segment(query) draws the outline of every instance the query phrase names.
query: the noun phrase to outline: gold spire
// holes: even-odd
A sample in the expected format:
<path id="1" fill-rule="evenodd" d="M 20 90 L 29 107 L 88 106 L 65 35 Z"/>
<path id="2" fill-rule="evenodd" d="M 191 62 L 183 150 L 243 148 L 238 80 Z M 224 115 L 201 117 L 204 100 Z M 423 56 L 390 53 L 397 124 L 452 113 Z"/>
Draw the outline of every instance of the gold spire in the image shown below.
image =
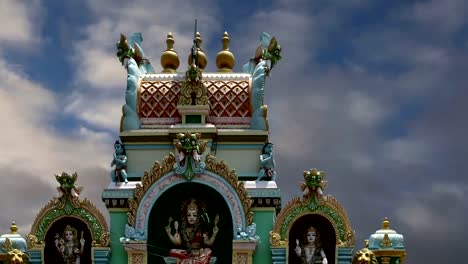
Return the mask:
<path id="1" fill-rule="evenodd" d="M 178 68 L 180 63 L 179 59 L 178 54 L 173 48 L 174 44 L 174 40 L 173 36 L 171 32 L 169 32 L 167 36 L 166 42 L 167 44 L 167 50 L 162 53 L 160 61 L 163 68 L 163 73 L 176 73 L 177 68 Z"/>
<path id="2" fill-rule="evenodd" d="M 382 229 L 389 229 L 390 227 L 390 223 L 387 217 L 385 217 L 383 222 L 382 225 Z"/>
<path id="3" fill-rule="evenodd" d="M 202 39 L 201 36 L 200 32 L 197 32 L 196 35 L 196 41 L 197 53 L 198 67 L 203 70 L 206 67 L 207 63 L 207 59 L 206 55 L 202 49 L 201 48 Z M 190 54 L 188 58 L 188 64 L 189 66 L 192 65 L 193 61 L 192 55 Z"/>
<path id="4" fill-rule="evenodd" d="M 18 229 L 18 228 L 15 222 L 13 221 L 10 227 L 11 234 L 16 234 Z"/>
<path id="5" fill-rule="evenodd" d="M 232 72 L 232 70 L 235 64 L 235 58 L 233 54 L 229 49 L 229 43 L 230 41 L 228 32 L 224 32 L 222 40 L 223 45 L 223 49 L 219 52 L 218 53 L 216 59 L 216 63 L 219 72 Z"/>

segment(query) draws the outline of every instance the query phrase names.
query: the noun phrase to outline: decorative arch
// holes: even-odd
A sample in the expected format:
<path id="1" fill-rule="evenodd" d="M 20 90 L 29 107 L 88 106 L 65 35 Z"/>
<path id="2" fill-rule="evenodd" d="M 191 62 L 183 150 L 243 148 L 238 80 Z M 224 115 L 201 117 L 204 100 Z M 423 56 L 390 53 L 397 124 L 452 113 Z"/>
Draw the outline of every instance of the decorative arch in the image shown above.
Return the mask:
<path id="1" fill-rule="evenodd" d="M 244 183 L 239 181 L 235 170 L 230 170 L 226 163 L 223 161 L 218 162 L 213 155 L 208 155 L 205 160 L 207 172 L 197 175 L 190 181 L 206 185 L 219 191 L 230 209 L 233 222 L 233 233 L 236 234 L 238 228 L 245 229 L 246 226 L 251 224 L 253 220 L 253 214 L 250 209 L 251 208 L 252 200 L 248 198 Z M 175 155 L 171 153 L 164 158 L 161 165 L 158 161 L 155 162 L 151 171 L 145 173 L 142 179 L 142 185 L 138 184 L 135 190 L 134 198 L 130 199 L 129 204 L 130 211 L 128 215 L 128 221 L 130 225 L 140 230 L 146 230 L 151 209 L 158 198 L 167 190 L 179 184 L 187 182 L 187 179 L 182 176 L 174 174 L 173 169 L 176 162 Z"/>
<path id="2" fill-rule="evenodd" d="M 92 246 L 97 247 L 108 247 L 110 240 L 107 223 L 104 217 L 92 202 L 87 199 L 80 199 L 79 194 L 82 189 L 74 184 L 78 176 L 77 173 L 70 175 L 64 172 L 60 176 L 56 175 L 57 180 L 61 185 L 57 189 L 60 194 L 59 198 L 55 197 L 44 207 L 40 211 L 37 215 L 32 226 L 30 234 L 27 236 L 28 248 L 40 248 L 44 247 L 45 236 L 54 223 L 65 217 L 69 217 L 77 219 L 85 223 L 91 233 L 92 242 Z"/>
<path id="3" fill-rule="evenodd" d="M 344 209 L 334 197 L 330 195 L 326 196 L 321 196 L 315 193 L 304 199 L 297 197 L 292 199 L 281 211 L 278 215 L 271 234 L 270 244 L 273 246 L 285 245 L 289 239 L 290 230 L 292 226 L 297 220 L 306 215 L 315 214 L 319 215 L 327 219 L 332 224 L 336 237 L 336 246 L 341 247 L 353 247 L 355 243 L 355 237 L 348 217 Z"/>

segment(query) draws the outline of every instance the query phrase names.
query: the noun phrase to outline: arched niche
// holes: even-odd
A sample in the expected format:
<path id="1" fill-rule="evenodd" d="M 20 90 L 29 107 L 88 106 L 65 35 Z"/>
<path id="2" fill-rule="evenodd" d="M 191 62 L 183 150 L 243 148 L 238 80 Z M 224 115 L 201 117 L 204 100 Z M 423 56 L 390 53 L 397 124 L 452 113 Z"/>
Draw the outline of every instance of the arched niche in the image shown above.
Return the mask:
<path id="1" fill-rule="evenodd" d="M 297 219 L 292 225 L 289 232 L 289 241 L 288 248 L 290 253 L 288 258 L 290 263 L 301 263 L 299 258 L 295 252 L 296 245 L 296 239 L 299 240 L 300 245 L 306 244 L 306 238 L 307 230 L 311 227 L 315 228 L 319 234 L 322 249 L 324 250 L 326 257 L 327 255 L 328 264 L 335 264 L 336 246 L 336 236 L 334 228 L 330 221 L 327 218 L 320 214 L 306 214 Z"/>
<path id="2" fill-rule="evenodd" d="M 34 252 L 34 258 L 40 258 L 36 260 L 45 261 L 45 254 L 52 252 L 55 247 L 55 234 L 63 235 L 63 230 L 69 223 L 73 228 L 77 229 L 79 238 L 82 230 L 85 241 L 85 249 L 90 249 L 91 258 L 89 263 L 105 263 L 110 253 L 109 245 L 110 241 L 109 230 L 107 223 L 104 217 L 94 204 L 87 199 L 82 199 L 78 196 L 82 189 L 75 184 L 78 177 L 77 173 L 70 175 L 64 172 L 60 176 L 56 174 L 56 178 L 60 185 L 57 189 L 60 195 L 51 199 L 38 213 L 32 225 L 31 231 L 27 236 L 28 248 L 29 252 Z M 96 254 L 100 256 L 99 260 L 94 259 Z M 45 263 L 57 263 L 53 261 Z"/>
<path id="3" fill-rule="evenodd" d="M 55 245 L 56 236 L 64 239 L 64 230 L 69 226 L 75 230 L 76 230 L 76 242 L 79 243 L 80 238 L 84 238 L 85 242 L 83 254 L 80 257 L 80 264 L 92 264 L 92 254 L 91 250 L 92 244 L 92 237 L 91 232 L 86 223 L 81 219 L 76 217 L 70 216 L 66 216 L 55 220 L 49 227 L 45 234 L 44 261 L 45 264 L 51 264 L 56 263 L 63 259 L 61 254 L 58 250 Z"/>
<path id="4" fill-rule="evenodd" d="M 327 230 L 326 232 L 334 237 L 327 238 L 327 242 L 334 240 L 336 250 L 331 257 L 327 254 L 328 263 L 337 263 L 338 259 L 342 258 L 344 259 L 348 258 L 349 252 L 354 248 L 355 238 L 349 219 L 344 209 L 332 195 L 322 196 L 314 193 L 305 198 L 295 197 L 281 210 L 276 219 L 273 229 L 270 233 L 270 244 L 273 257 L 278 260 L 277 263 L 287 263 L 288 256 L 294 253 L 291 243 L 295 243 L 295 238 L 289 236 L 296 233 L 296 229 L 302 228 L 302 221 L 315 220 L 319 222 Z M 326 249 L 330 252 L 330 249 Z"/>
<path id="5" fill-rule="evenodd" d="M 212 247 L 213 254 L 217 259 L 217 263 L 229 263 L 232 259 L 232 245 L 233 235 L 231 231 L 233 228 L 231 210 L 220 193 L 215 189 L 204 184 L 191 181 L 192 182 L 184 182 L 173 186 L 160 195 L 154 204 L 149 215 L 148 235 L 147 239 L 148 263 L 165 263 L 162 256 L 168 256 L 169 250 L 175 248 L 170 241 L 166 233 L 165 228 L 168 224 L 169 217 L 181 224 L 181 218 L 184 217 L 181 213 L 181 204 L 188 199 L 193 198 L 204 203 L 209 217 L 212 222 L 217 213 L 220 216 L 218 226 L 220 230 Z M 211 232 L 212 225 L 205 227 L 207 232 Z M 174 230 L 173 222 L 171 228 Z"/>
<path id="6" fill-rule="evenodd" d="M 189 181 L 182 176 L 174 174 L 173 170 L 175 162 L 175 156 L 171 153 L 163 159 L 162 163 L 155 162 L 151 171 L 145 173 L 142 179 L 142 185 L 138 184 L 135 190 L 134 198 L 129 200 L 129 205 L 130 211 L 128 220 L 129 224 L 139 230 L 148 230 L 149 218 L 151 210 L 161 195 L 168 190 L 179 184 L 190 182 L 207 186 L 217 191 L 220 196 L 225 202 L 230 210 L 233 237 L 237 234 L 238 228 L 245 230 L 246 226 L 252 223 L 253 219 L 253 214 L 250 210 L 252 202 L 247 196 L 247 192 L 243 182 L 239 182 L 235 170 L 230 170 L 226 163 L 223 161 L 218 162 L 214 156 L 210 155 L 206 156 L 206 169 L 205 173 L 196 175 L 193 179 Z M 144 235 L 144 240 L 147 240 L 147 231 Z"/>

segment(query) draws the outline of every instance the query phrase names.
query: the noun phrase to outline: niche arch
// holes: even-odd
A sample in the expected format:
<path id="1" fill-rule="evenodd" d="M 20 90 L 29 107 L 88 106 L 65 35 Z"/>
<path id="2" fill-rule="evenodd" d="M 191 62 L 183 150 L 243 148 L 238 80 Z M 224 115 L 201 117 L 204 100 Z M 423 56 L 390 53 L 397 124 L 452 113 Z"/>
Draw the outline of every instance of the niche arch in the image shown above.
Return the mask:
<path id="1" fill-rule="evenodd" d="M 216 214 L 220 215 L 218 225 L 219 231 L 216 237 L 216 242 L 210 247 L 213 252 L 213 256 L 217 258 L 217 262 L 222 263 L 227 263 L 232 260 L 233 236 L 232 232 L 233 226 L 231 214 L 231 210 L 220 193 L 215 189 L 207 185 L 191 181 L 177 184 L 166 190 L 159 197 L 152 207 L 149 216 L 147 234 L 148 232 L 147 241 L 148 263 L 165 263 L 162 256 L 168 256 L 169 250 L 177 247 L 172 244 L 167 236 L 165 228 L 169 223 L 168 219 L 172 217 L 171 229 L 174 233 L 174 221 L 178 221 L 180 227 L 182 222 L 182 218 L 185 217 L 181 212 L 182 203 L 190 198 L 194 198 L 198 201 L 203 203 L 206 207 L 211 223 L 203 227 L 204 231 L 211 234 L 212 230 L 212 222 Z"/>
<path id="2" fill-rule="evenodd" d="M 151 171 L 145 173 L 142 179 L 142 185 L 138 184 L 135 189 L 134 196 L 129 202 L 130 211 L 128 217 L 129 224 L 139 230 L 148 230 L 148 226 L 151 209 L 159 198 L 163 193 L 176 185 L 189 182 L 205 185 L 215 190 L 217 190 L 229 207 L 232 219 L 233 226 L 232 231 L 234 237 L 237 233 L 238 228 L 245 230 L 246 226 L 251 224 L 253 220 L 253 214 L 250 209 L 251 208 L 252 200 L 248 198 L 244 183 L 239 181 L 235 170 L 231 170 L 224 161 L 217 161 L 213 155 L 208 155 L 205 161 L 206 165 L 206 169 L 205 173 L 196 175 L 191 181 L 189 181 L 182 176 L 174 174 L 173 170 L 176 160 L 174 154 L 171 153 L 163 159 L 162 163 L 155 162 Z M 145 232 L 143 239 L 147 240 L 147 233 Z"/>

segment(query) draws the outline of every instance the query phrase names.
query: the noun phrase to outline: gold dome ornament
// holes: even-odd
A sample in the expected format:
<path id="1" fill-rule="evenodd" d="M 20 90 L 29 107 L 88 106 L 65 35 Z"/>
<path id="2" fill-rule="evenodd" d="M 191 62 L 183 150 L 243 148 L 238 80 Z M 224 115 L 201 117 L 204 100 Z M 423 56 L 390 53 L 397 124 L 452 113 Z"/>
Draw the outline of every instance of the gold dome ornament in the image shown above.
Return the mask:
<path id="1" fill-rule="evenodd" d="M 220 52 L 218 52 L 216 59 L 216 64 L 218 68 L 218 72 L 231 72 L 234 67 L 235 63 L 235 58 L 233 54 L 229 49 L 229 43 L 230 41 L 228 32 L 224 32 L 222 40 L 223 48 Z"/>
<path id="2" fill-rule="evenodd" d="M 17 226 L 15 222 L 13 221 L 10 227 L 10 231 L 11 233 L 9 234 L 17 234 L 18 227 Z"/>
<path id="3" fill-rule="evenodd" d="M 160 61 L 161 65 L 163 68 L 163 73 L 176 73 L 177 68 L 178 68 L 180 63 L 179 59 L 178 54 L 173 48 L 174 44 L 174 40 L 173 36 L 171 32 L 169 32 L 166 39 L 167 49 L 162 53 Z"/>
<path id="4" fill-rule="evenodd" d="M 202 70 L 204 70 L 207 64 L 207 59 L 206 55 L 202 49 L 201 48 L 202 38 L 201 40 L 201 35 L 198 31 L 196 34 L 196 38 L 195 42 L 196 42 L 197 53 L 197 57 L 198 67 Z M 193 61 L 192 54 L 190 54 L 188 58 L 188 64 L 189 66 L 192 65 Z"/>

